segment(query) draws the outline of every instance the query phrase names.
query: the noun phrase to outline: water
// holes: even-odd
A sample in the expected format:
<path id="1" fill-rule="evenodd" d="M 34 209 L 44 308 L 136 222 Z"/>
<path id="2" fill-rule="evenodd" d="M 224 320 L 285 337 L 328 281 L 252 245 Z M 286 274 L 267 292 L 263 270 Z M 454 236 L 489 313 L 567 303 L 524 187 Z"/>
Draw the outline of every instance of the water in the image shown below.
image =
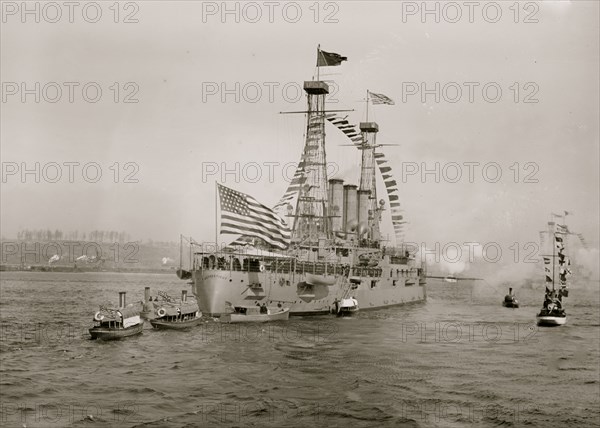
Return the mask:
<path id="1" fill-rule="evenodd" d="M 544 294 L 540 290 L 516 289 L 522 307 L 516 310 L 500 307 L 505 290 L 494 290 L 481 283 L 429 283 L 427 303 L 361 313 L 347 320 L 330 317 L 292 318 L 288 322 L 246 325 L 221 325 L 211 320 L 189 331 L 153 331 L 148 322 L 142 335 L 115 342 L 90 341 L 87 329 L 92 326 L 92 316 L 102 302 L 118 302 L 118 291 L 128 291 L 128 302 L 142 299 L 144 285 L 177 296 L 190 286 L 170 275 L 91 273 L 81 274 L 3 272 L 1 282 L 0 387 L 1 391 L 0 426 L 13 427 L 113 427 L 274 426 L 278 427 L 323 426 L 493 427 L 500 426 L 599 426 L 600 384 L 600 324 L 598 283 L 573 285 L 567 302 L 568 324 L 559 328 L 536 328 L 533 321 Z"/>

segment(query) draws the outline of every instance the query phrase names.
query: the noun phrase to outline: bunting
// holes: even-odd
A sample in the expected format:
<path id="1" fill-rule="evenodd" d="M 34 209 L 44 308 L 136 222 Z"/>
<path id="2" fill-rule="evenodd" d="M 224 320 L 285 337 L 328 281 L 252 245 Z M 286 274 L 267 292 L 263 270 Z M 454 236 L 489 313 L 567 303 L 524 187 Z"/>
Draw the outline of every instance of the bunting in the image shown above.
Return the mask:
<path id="1" fill-rule="evenodd" d="M 562 295 L 567 296 L 567 277 L 571 275 L 571 271 L 568 267 L 571 263 L 569 258 L 565 254 L 565 248 L 566 238 L 564 235 L 574 234 L 569 231 L 567 225 L 563 224 L 555 224 L 555 230 L 553 234 L 555 248 L 559 250 L 555 256 L 558 263 L 557 280 L 561 287 L 560 293 L 565 293 Z M 548 265 L 550 264 L 550 257 L 543 257 L 544 267 L 546 282 L 554 283 L 554 274 L 555 270 L 554 265 L 551 269 Z M 555 217 L 563 217 L 554 213 L 550 213 Z M 565 216 L 569 213 L 565 212 Z"/>
<path id="2" fill-rule="evenodd" d="M 288 204 L 295 196 L 299 191 L 306 181 L 305 168 L 305 163 L 303 159 L 301 159 L 297 167 L 293 177 L 285 193 L 278 202 L 273 208 L 274 211 Z"/>
<path id="3" fill-rule="evenodd" d="M 588 249 L 588 246 L 584 238 L 582 233 L 578 233 L 575 235 L 577 235 L 584 249 Z"/>

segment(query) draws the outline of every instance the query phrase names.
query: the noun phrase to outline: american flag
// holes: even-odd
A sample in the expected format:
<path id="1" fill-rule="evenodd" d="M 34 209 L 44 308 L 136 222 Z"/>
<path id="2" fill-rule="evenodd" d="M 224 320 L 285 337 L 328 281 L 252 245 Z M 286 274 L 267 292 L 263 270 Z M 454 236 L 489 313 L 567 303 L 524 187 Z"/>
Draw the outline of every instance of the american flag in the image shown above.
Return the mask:
<path id="1" fill-rule="evenodd" d="M 385 95 L 369 92 L 369 97 L 370 95 L 371 100 L 374 105 L 381 104 L 395 105 L 394 101 L 390 98 Z"/>
<path id="2" fill-rule="evenodd" d="M 287 249 L 290 243 L 291 235 L 290 230 L 285 222 L 273 211 L 260 203 L 250 196 L 236 191 L 219 184 L 218 188 L 220 200 L 221 212 L 221 233 L 234 234 L 240 234 L 258 237 L 270 244 L 281 249 Z"/>

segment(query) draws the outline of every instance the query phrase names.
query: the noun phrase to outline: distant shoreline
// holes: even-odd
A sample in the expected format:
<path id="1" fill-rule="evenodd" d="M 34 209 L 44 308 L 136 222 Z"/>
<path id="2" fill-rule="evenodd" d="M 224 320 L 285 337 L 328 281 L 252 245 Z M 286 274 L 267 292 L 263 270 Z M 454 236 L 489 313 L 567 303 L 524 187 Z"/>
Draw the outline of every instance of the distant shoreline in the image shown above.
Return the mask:
<path id="1" fill-rule="evenodd" d="M 97 273 L 101 272 L 112 273 L 147 273 L 171 275 L 176 275 L 176 269 L 163 269 L 141 268 L 103 268 L 63 266 L 55 266 L 33 265 L 24 267 L 12 265 L 0 265 L 0 272 L 46 272 L 69 273 Z"/>

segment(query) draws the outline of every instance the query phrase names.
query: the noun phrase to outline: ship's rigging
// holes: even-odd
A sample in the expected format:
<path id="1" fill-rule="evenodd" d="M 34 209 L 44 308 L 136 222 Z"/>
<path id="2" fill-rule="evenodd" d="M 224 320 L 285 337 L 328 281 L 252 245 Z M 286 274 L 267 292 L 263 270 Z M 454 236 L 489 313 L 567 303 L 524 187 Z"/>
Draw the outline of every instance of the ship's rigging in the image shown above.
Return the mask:
<path id="1" fill-rule="evenodd" d="M 300 160 L 288 188 L 273 209 L 292 226 L 292 245 L 299 247 L 319 247 L 330 246 L 335 242 L 374 248 L 380 248 L 382 240 L 380 226 L 386 201 L 378 200 L 377 183 L 377 169 L 381 175 L 385 187 L 396 244 L 401 244 L 404 239 L 404 221 L 400 206 L 397 183 L 384 153 L 378 149 L 387 144 L 377 144 L 378 123 L 368 121 L 368 104 L 393 104 L 392 100 L 384 95 L 367 92 L 367 121 L 358 125 L 351 124 L 343 114 L 344 110 L 326 110 L 326 97 L 329 93 L 329 85 L 319 79 L 319 66 L 339 66 L 346 58 L 339 55 L 322 51 L 318 47 L 317 80 L 303 82 L 307 97 L 307 111 L 290 113 L 306 113 L 306 128 L 305 141 Z M 340 130 L 350 141 L 350 145 L 361 151 L 361 165 L 359 187 L 349 184 L 344 186 L 342 180 L 336 179 L 328 180 L 325 138 L 325 125 L 327 121 Z M 241 245 L 256 241 L 243 235 L 230 245 Z"/>

